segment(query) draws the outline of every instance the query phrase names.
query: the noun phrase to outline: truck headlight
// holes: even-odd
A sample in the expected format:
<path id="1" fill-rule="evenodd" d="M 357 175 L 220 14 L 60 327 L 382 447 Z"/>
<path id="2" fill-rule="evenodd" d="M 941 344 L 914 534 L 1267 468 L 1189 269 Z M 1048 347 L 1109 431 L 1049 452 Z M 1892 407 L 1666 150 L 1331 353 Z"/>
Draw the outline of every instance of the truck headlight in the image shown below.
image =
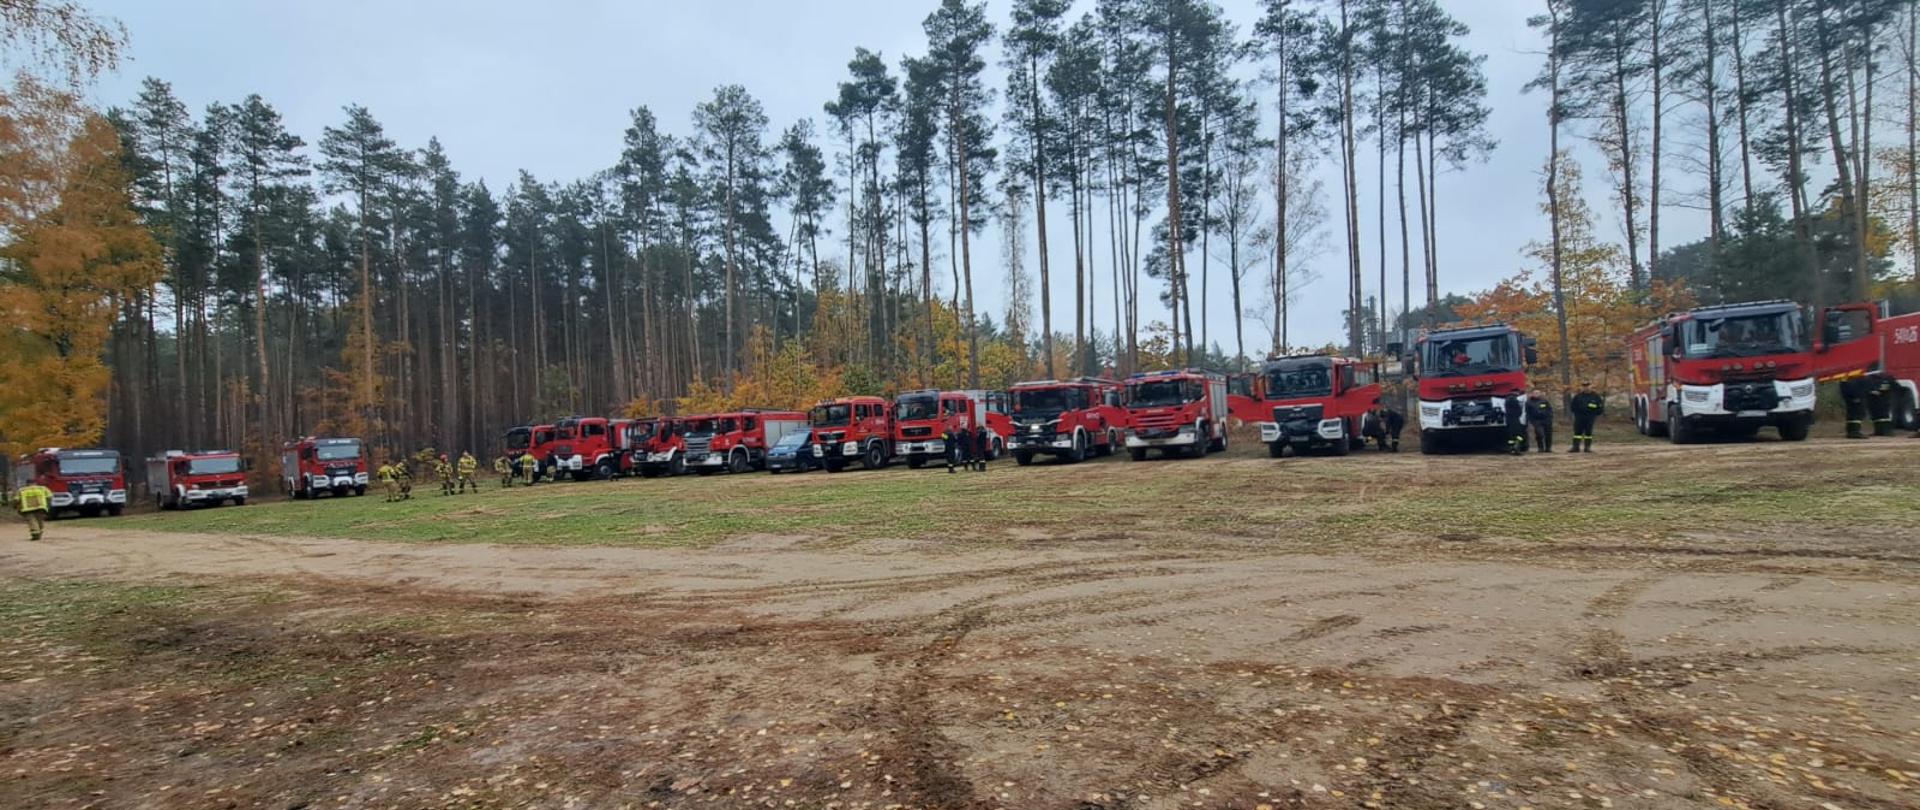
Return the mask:
<path id="1" fill-rule="evenodd" d="M 1789 389 L 1789 395 L 1794 398 L 1798 399 L 1810 397 L 1814 394 L 1814 384 L 1810 382 L 1804 382 L 1792 385 Z"/>
<path id="2" fill-rule="evenodd" d="M 1688 402 L 1699 404 L 1708 402 L 1710 398 L 1710 392 L 1705 390 L 1696 390 L 1690 389 L 1683 391 L 1683 398 Z"/>

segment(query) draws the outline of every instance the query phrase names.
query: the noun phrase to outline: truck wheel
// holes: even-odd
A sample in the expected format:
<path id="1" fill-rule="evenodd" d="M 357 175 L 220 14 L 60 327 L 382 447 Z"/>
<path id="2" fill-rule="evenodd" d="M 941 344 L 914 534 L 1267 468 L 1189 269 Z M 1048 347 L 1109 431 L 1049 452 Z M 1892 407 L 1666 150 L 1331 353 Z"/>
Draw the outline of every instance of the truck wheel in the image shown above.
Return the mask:
<path id="1" fill-rule="evenodd" d="M 1079 463 L 1086 460 L 1088 454 L 1087 441 L 1085 434 L 1077 431 L 1074 436 L 1072 448 L 1067 457 L 1068 463 Z"/>
<path id="2" fill-rule="evenodd" d="M 1796 442 L 1805 440 L 1809 435 L 1811 424 L 1811 419 L 1802 419 L 1796 418 L 1779 424 L 1778 428 L 1781 440 Z"/>
<path id="3" fill-rule="evenodd" d="M 232 499 L 233 506 L 245 506 L 247 502 L 246 497 L 237 497 Z"/>
<path id="4" fill-rule="evenodd" d="M 1119 447 L 1120 441 L 1116 432 L 1110 429 L 1105 432 L 1105 443 L 1097 448 L 1097 454 L 1104 457 L 1113 455 L 1117 447 Z"/>
<path id="5" fill-rule="evenodd" d="M 751 465 L 744 450 L 736 449 L 729 454 L 727 469 L 731 474 L 743 474 L 749 471 Z"/>
<path id="6" fill-rule="evenodd" d="M 908 456 L 907 464 L 910 469 L 921 469 L 925 466 L 927 458 L 923 455 L 916 454 Z"/>
<path id="7" fill-rule="evenodd" d="M 1267 450 L 1270 458 L 1279 459 L 1284 457 L 1285 447 L 1285 442 L 1273 442 L 1267 444 Z"/>
<path id="8" fill-rule="evenodd" d="M 1670 442 L 1677 445 L 1689 444 L 1695 441 L 1695 429 L 1680 418 L 1676 407 L 1669 406 L 1668 411 L 1668 418 L 1667 423 Z"/>
<path id="9" fill-rule="evenodd" d="M 886 463 L 884 451 L 879 442 L 870 442 L 867 447 L 861 459 L 862 466 L 869 470 L 882 469 Z"/>
<path id="10" fill-rule="evenodd" d="M 1346 456 L 1350 454 L 1353 448 L 1352 444 L 1351 435 L 1347 430 L 1348 426 L 1344 420 L 1342 422 L 1342 436 L 1333 442 L 1332 448 L 1334 456 Z"/>
<path id="11" fill-rule="evenodd" d="M 353 494 L 357 497 L 365 495 L 367 487 L 363 485 L 358 485 L 353 488 Z"/>
<path id="12" fill-rule="evenodd" d="M 110 516 L 119 516 L 123 514 L 124 509 L 124 505 L 113 505 L 108 507 L 107 512 Z"/>
<path id="13" fill-rule="evenodd" d="M 1210 453 L 1215 452 L 1225 452 L 1228 448 L 1228 438 L 1226 432 L 1223 427 L 1218 438 L 1208 440 L 1206 452 Z M 1206 428 L 1210 433 L 1214 426 L 1209 423 Z"/>
<path id="14" fill-rule="evenodd" d="M 683 475 L 686 471 L 686 464 L 683 456 L 675 455 L 672 460 L 668 463 L 667 474 L 673 476 Z"/>
<path id="15" fill-rule="evenodd" d="M 1906 430 L 1920 430 L 1920 412 L 1917 412 L 1916 404 L 1911 394 L 1904 391 L 1897 392 L 1892 415 L 1896 427 Z"/>
<path id="16" fill-rule="evenodd" d="M 1650 420 L 1647 415 L 1647 409 L 1645 405 L 1636 401 L 1634 407 L 1634 412 L 1636 428 L 1639 433 L 1644 436 L 1650 435 Z"/>
<path id="17" fill-rule="evenodd" d="M 1434 433 L 1422 430 L 1420 434 L 1420 449 L 1422 454 L 1427 456 L 1438 455 L 1443 452 L 1444 446 L 1441 437 Z"/>
<path id="18" fill-rule="evenodd" d="M 1129 448 L 1129 455 L 1131 460 L 1136 462 L 1146 460 L 1147 448 Z"/>
<path id="19" fill-rule="evenodd" d="M 600 480 L 609 480 L 615 477 L 617 473 L 617 469 L 611 460 L 603 460 L 594 468 L 594 477 Z"/>

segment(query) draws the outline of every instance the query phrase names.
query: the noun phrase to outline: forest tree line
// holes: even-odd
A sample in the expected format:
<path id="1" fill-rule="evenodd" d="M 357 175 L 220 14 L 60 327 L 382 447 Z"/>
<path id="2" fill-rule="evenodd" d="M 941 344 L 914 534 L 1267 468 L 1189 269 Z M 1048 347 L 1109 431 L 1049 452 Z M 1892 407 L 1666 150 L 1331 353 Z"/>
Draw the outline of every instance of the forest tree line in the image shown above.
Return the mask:
<path id="1" fill-rule="evenodd" d="M 1513 278 L 1483 293 L 1448 295 L 1440 217 L 1492 149 L 1484 58 L 1466 48 L 1467 29 L 1437 0 L 1264 0 L 1255 19 L 1236 20 L 1204 0 L 1048 0 L 1014 0 L 1007 19 L 991 19 L 984 3 L 943 0 L 924 18 L 925 51 L 893 59 L 859 47 L 813 118 L 774 123 L 748 87 L 724 85 L 690 111 L 632 110 L 619 153 L 587 178 L 539 178 L 523 172 L 500 189 L 462 175 L 438 141 L 400 145 L 358 104 L 317 133 L 291 133 L 269 100 L 256 95 L 191 110 L 163 79 L 148 78 L 133 101 L 97 116 L 77 110 L 59 142 L 116 158 L 107 181 L 151 243 L 126 249 L 111 283 L 73 282 L 28 254 L 44 212 L 9 220 L 8 294 L 76 297 L 98 322 L 98 351 L 28 322 L 10 338 L 49 357 L 45 370 L 96 358 L 98 387 L 69 386 L 50 400 L 14 391 L 8 412 L 103 400 L 98 420 L 0 436 L 9 447 L 102 441 L 132 455 L 180 446 L 243 446 L 262 458 L 283 438 L 316 431 L 368 436 L 382 447 L 492 448 L 504 426 L 572 413 L 654 412 L 732 404 L 791 406 L 822 391 L 876 393 L 928 386 L 994 387 L 1033 377 L 1197 364 L 1226 369 L 1268 352 L 1302 349 L 1288 322 L 1316 250 L 1343 248 L 1345 352 L 1378 354 L 1415 327 L 1488 316 L 1532 323 L 1562 378 L 1616 360 L 1621 332 L 1667 305 L 1769 297 L 1912 300 L 1894 260 L 1920 243 L 1915 165 L 1915 5 L 1897 0 L 1541 0 L 1533 21 L 1545 46 L 1532 85 L 1551 147 L 1537 158 L 1547 234 Z M 1678 246 L 1659 227 L 1676 212 L 1707 220 L 1707 238 Z M 33 119 L 31 78 L 8 89 L 8 133 Z M 1584 201 L 1583 173 L 1606 184 L 1612 237 Z M 1005 284 L 1006 311 L 981 312 L 974 295 L 981 283 Z M 1213 308 L 1230 310 L 1233 335 L 1208 334 Z M 71 3 L 0 0 L 0 12 L 62 7 Z M 75 76 L 113 67 L 47 58 Z M 990 227 L 1004 250 L 985 256 L 974 243 Z M 34 19 L 2 15 L 12 44 Z"/>

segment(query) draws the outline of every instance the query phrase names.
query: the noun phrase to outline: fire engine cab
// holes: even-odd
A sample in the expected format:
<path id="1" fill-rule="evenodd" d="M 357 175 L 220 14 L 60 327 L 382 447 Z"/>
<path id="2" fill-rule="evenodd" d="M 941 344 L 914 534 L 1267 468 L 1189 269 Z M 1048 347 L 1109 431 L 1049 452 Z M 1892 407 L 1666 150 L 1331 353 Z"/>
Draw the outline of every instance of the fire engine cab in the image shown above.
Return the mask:
<path id="1" fill-rule="evenodd" d="M 1264 412 L 1256 423 L 1271 458 L 1281 458 L 1289 447 L 1297 454 L 1307 450 L 1328 449 L 1336 455 L 1345 455 L 1364 444 L 1360 426 L 1381 396 L 1377 363 L 1330 355 L 1308 355 L 1279 358 L 1264 363 L 1255 385 L 1255 396 Z"/>
<path id="2" fill-rule="evenodd" d="M 339 497 L 347 494 L 364 495 L 369 482 L 368 464 L 362 441 L 356 438 L 322 438 L 308 437 L 283 445 L 281 457 L 281 478 L 287 492 L 300 499 L 311 498 L 327 492 Z"/>
<path id="3" fill-rule="evenodd" d="M 1507 434 L 1505 399 L 1523 392 L 1527 384 L 1526 367 L 1538 361 L 1532 340 L 1510 325 L 1493 325 L 1431 330 L 1416 340 L 1415 358 L 1418 383 L 1421 453 L 1431 455 L 1477 443 L 1486 446 L 1502 446 Z"/>
<path id="4" fill-rule="evenodd" d="M 1144 460 L 1148 450 L 1157 448 L 1167 455 L 1179 453 L 1197 456 L 1228 449 L 1228 408 L 1226 379 L 1223 375 L 1194 369 L 1133 374 L 1126 380 L 1127 426 L 1125 441 L 1132 461 Z"/>
<path id="5" fill-rule="evenodd" d="M 636 432 L 634 439 L 634 465 L 643 477 L 651 477 L 679 475 L 686 471 L 686 420 L 675 418 L 661 418 L 653 420 L 639 420 L 631 430 Z"/>
<path id="6" fill-rule="evenodd" d="M 516 473 L 522 455 L 532 455 L 541 474 L 552 477 L 552 453 L 556 439 L 557 433 L 555 425 L 523 425 L 510 428 L 504 433 L 504 444 L 509 458 L 515 466 Z"/>
<path id="7" fill-rule="evenodd" d="M 630 463 L 632 445 L 628 433 L 629 420 L 574 416 L 555 422 L 552 451 L 548 454 L 554 475 L 569 474 L 578 482 L 594 478 L 604 480 L 613 478 L 626 472 Z"/>
<path id="8" fill-rule="evenodd" d="M 1806 439 L 1814 419 L 1817 382 L 1865 373 L 1879 363 L 1882 346 L 1875 338 L 1876 306 L 1862 303 L 1828 307 L 1813 318 L 1796 302 L 1779 300 L 1704 307 L 1671 314 L 1644 327 L 1628 339 L 1636 425 L 1644 434 L 1668 436 L 1674 443 L 1689 443 L 1708 430 L 1736 437 L 1752 436 L 1764 427 L 1773 426 L 1786 441 Z"/>
<path id="9" fill-rule="evenodd" d="M 1074 379 L 1022 382 L 1011 387 L 1012 431 L 1007 444 L 1019 465 L 1030 465 L 1037 454 L 1047 454 L 1074 464 L 1091 455 L 1109 456 L 1121 445 L 1123 432 L 1129 425 L 1126 408 L 1122 405 L 1123 387 L 1116 381 L 1091 377 Z"/>
<path id="10" fill-rule="evenodd" d="M 887 466 L 892 456 L 892 410 L 885 399 L 875 396 L 853 396 L 821 402 L 809 412 L 808 418 L 816 439 L 813 451 L 829 472 L 839 472 L 856 460 L 866 469 L 878 469 Z"/>
<path id="11" fill-rule="evenodd" d="M 160 456 L 147 459 L 147 487 L 156 507 L 162 509 L 177 509 L 201 505 L 216 506 L 228 501 L 237 506 L 244 505 L 249 493 L 241 459 L 237 453 L 227 450 L 189 452 L 171 449 Z"/>
<path id="12" fill-rule="evenodd" d="M 995 445 L 1005 441 L 1000 432 L 991 424 L 988 392 L 979 390 L 923 390 L 904 393 L 896 397 L 894 404 L 893 452 L 896 458 L 904 458 L 910 468 L 922 468 L 928 460 L 942 458 L 948 449 L 942 434 L 955 429 L 970 431 L 983 426 L 988 427 Z"/>
<path id="13" fill-rule="evenodd" d="M 69 509 L 89 518 L 104 513 L 120 515 L 127 502 L 125 478 L 118 452 L 110 449 L 79 449 L 45 448 L 23 458 L 16 468 L 14 478 L 15 486 L 22 486 L 29 482 L 45 486 L 51 491 L 50 516 L 56 516 Z"/>

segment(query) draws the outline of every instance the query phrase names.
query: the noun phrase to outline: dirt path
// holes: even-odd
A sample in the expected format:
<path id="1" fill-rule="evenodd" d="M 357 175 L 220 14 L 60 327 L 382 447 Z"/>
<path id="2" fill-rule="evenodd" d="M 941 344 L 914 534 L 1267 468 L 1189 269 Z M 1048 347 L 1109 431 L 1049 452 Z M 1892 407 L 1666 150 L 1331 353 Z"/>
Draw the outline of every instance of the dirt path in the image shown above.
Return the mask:
<path id="1" fill-rule="evenodd" d="M 15 577 L 270 586 L 285 595 L 269 604 L 210 614 L 140 614 L 126 665 L 75 669 L 73 651 L 17 641 L 0 676 L 0 707 L 12 723 L 1 752 L 25 778 L 0 782 L 2 806 L 201 807 L 210 795 L 233 807 L 785 807 L 1039 808 L 1474 807 L 1897 808 L 1920 806 L 1920 549 L 1871 525 L 1778 535 L 1755 527 L 1658 543 L 1625 537 L 1542 544 L 1407 536 L 1344 554 L 1303 541 L 969 545 L 887 540 L 826 548 L 795 537 L 748 537 L 703 550 L 409 544 L 131 532 L 72 522 L 47 544 L 0 543 L 0 567 Z M 372 632 L 341 621 L 364 614 L 415 622 Z M 237 659 L 252 670 L 308 674 L 221 680 Z"/>

